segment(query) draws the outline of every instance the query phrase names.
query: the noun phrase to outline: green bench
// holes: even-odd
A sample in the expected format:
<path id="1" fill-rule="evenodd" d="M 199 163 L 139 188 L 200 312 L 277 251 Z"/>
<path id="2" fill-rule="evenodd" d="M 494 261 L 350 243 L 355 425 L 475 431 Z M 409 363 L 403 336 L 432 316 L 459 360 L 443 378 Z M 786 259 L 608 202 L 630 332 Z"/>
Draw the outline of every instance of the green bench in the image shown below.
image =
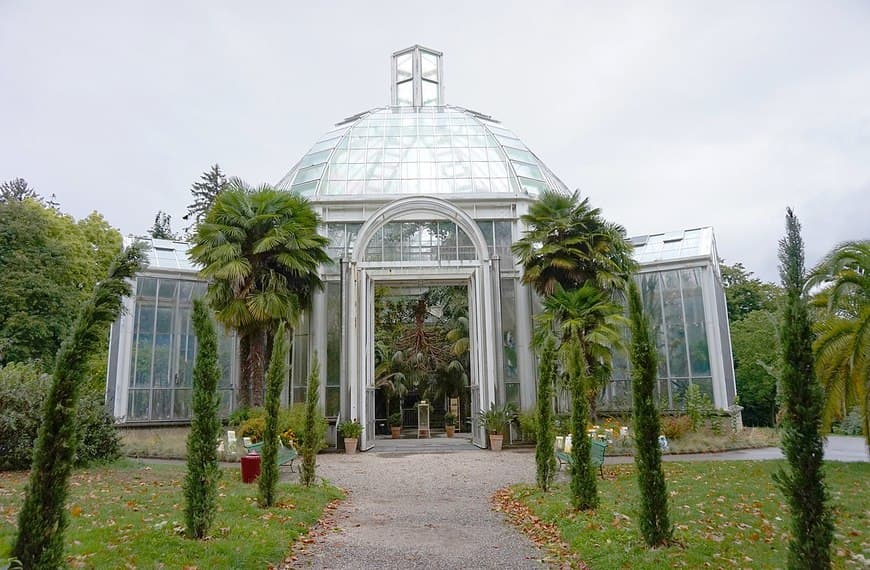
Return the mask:
<path id="1" fill-rule="evenodd" d="M 593 467 L 598 467 L 602 478 L 603 478 L 603 466 L 605 458 L 605 454 L 608 444 L 597 440 L 592 440 L 590 443 L 590 459 Z M 559 464 L 559 470 L 564 464 L 573 465 L 573 458 L 571 454 L 559 449 L 554 451 Z"/>
<path id="2" fill-rule="evenodd" d="M 279 440 L 278 444 L 277 459 L 277 464 L 280 466 L 289 464 L 291 472 L 295 472 L 293 465 L 294 461 L 298 458 L 298 453 L 294 447 L 287 447 Z M 248 453 L 255 452 L 262 456 L 263 441 L 244 446 Z"/>

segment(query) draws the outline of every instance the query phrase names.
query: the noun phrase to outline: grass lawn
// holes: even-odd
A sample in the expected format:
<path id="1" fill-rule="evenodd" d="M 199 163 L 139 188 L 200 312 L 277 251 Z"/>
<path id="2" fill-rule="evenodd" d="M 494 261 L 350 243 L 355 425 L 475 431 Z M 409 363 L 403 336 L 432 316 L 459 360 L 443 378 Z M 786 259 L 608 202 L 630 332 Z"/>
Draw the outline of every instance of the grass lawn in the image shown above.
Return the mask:
<path id="1" fill-rule="evenodd" d="M 606 480 L 599 479 L 600 508 L 594 514 L 576 513 L 570 508 L 566 483 L 558 485 L 548 494 L 541 493 L 535 486 L 513 486 L 501 500 L 502 508 L 515 514 L 512 518 L 533 535 L 543 526 L 552 528 L 561 538 L 564 551 L 570 550 L 594 569 L 727 568 L 785 568 L 789 535 L 788 509 L 781 494 L 771 481 L 771 475 L 783 462 L 737 462 L 664 463 L 670 498 L 670 513 L 679 545 L 651 551 L 644 547 L 636 520 L 638 495 L 634 465 L 605 466 Z M 834 568 L 868 568 L 870 560 L 870 464 L 828 462 L 825 466 L 835 519 Z"/>
<path id="2" fill-rule="evenodd" d="M 239 469 L 226 469 L 219 485 L 218 511 L 209 540 L 196 541 L 183 538 L 183 481 L 185 465 L 144 465 L 127 459 L 111 465 L 76 471 L 72 478 L 68 505 L 70 524 L 66 538 L 69 565 L 74 568 L 234 568 L 264 568 L 282 561 L 296 539 L 318 520 L 329 503 L 343 496 L 339 490 L 330 486 L 320 486 L 307 489 L 289 484 L 279 484 L 279 507 L 262 510 L 256 504 L 257 485 L 241 484 Z M 26 472 L 0 472 L 0 561 L 9 555 L 27 476 Z"/>

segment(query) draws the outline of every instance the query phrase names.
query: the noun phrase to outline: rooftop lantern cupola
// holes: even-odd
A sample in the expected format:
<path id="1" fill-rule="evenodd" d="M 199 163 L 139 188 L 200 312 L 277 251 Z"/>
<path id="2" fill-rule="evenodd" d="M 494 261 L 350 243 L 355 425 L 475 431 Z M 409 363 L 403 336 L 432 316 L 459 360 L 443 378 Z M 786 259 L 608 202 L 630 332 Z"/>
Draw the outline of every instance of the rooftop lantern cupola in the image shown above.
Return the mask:
<path id="1" fill-rule="evenodd" d="M 417 45 L 393 53 L 392 58 L 392 82 L 391 97 L 393 106 L 407 107 L 438 106 L 444 104 L 443 89 L 443 82 L 442 53 Z"/>

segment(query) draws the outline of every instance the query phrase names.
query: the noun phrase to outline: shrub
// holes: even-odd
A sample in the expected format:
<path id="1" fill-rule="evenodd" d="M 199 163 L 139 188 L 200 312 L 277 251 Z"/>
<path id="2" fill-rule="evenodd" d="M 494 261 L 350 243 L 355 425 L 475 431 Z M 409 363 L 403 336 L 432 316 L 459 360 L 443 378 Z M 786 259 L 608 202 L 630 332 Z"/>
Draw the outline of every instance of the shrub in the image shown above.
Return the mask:
<path id="1" fill-rule="evenodd" d="M 691 431 L 696 432 L 701 426 L 703 420 L 711 416 L 714 410 L 714 405 L 707 395 L 701 393 L 699 386 L 695 384 L 691 384 L 686 390 L 684 400 L 687 416 L 690 420 L 691 426 Z"/>
<path id="2" fill-rule="evenodd" d="M 12 363 L 0 368 L 0 470 L 30 469 L 39 424 L 42 416 L 42 404 L 46 400 L 51 380 L 49 375 L 41 373 L 36 365 L 31 363 Z M 74 462 L 79 466 L 116 459 L 121 455 L 120 439 L 114 424 L 114 419 L 106 412 L 101 396 L 87 395 L 80 398 L 77 405 L 76 420 L 79 441 Z"/>
<path id="3" fill-rule="evenodd" d="M 538 414 L 534 408 L 520 413 L 517 418 L 522 436 L 525 441 L 535 442 L 538 426 Z"/>
<path id="4" fill-rule="evenodd" d="M 670 440 L 674 440 L 679 439 L 692 429 L 692 421 L 690 417 L 685 415 L 679 415 L 675 416 L 671 416 L 663 417 L 661 423 L 661 432 Z"/>
<path id="5" fill-rule="evenodd" d="M 242 438 L 245 437 L 249 437 L 252 443 L 256 443 L 262 441 L 264 436 L 266 420 L 265 416 L 257 416 L 253 417 L 250 417 L 241 424 L 238 429 L 238 437 Z"/>
<path id="6" fill-rule="evenodd" d="M 862 422 L 862 415 L 860 407 L 857 406 L 852 408 L 847 416 L 842 421 L 839 425 L 835 426 L 834 432 L 842 435 L 855 436 L 861 436 L 863 431 Z"/>
<path id="7" fill-rule="evenodd" d="M 357 439 L 362 435 L 363 426 L 356 420 L 349 422 L 344 422 L 340 424 L 339 428 L 339 432 L 343 438 L 348 438 Z"/>

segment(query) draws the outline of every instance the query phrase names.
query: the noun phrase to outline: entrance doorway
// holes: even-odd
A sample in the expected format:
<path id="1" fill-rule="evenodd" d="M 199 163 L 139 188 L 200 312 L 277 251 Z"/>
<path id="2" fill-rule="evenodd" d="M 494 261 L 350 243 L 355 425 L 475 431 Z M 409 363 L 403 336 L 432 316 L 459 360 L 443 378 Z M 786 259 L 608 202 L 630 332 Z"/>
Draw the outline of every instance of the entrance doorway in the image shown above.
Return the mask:
<path id="1" fill-rule="evenodd" d="M 393 284 L 374 287 L 374 356 L 375 422 L 376 436 L 388 436 L 391 427 L 398 426 L 403 437 L 417 437 L 420 419 L 418 408 L 421 403 L 428 406 L 428 435 L 438 436 L 444 433 L 448 423 L 462 433 L 471 431 L 471 342 L 469 324 L 468 286 L 464 285 L 406 285 Z"/>

